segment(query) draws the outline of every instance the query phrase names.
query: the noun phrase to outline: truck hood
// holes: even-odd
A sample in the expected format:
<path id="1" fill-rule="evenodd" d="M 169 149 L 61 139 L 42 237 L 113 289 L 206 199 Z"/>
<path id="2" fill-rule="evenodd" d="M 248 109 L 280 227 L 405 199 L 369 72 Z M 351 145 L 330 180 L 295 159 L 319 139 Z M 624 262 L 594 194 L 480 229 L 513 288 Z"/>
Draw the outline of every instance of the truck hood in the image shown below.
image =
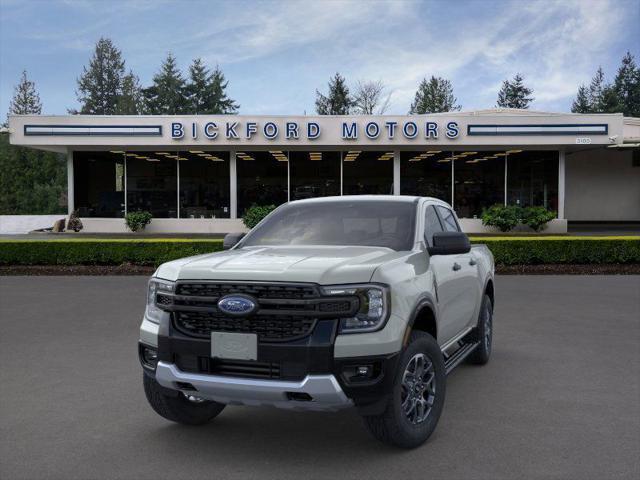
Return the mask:
<path id="1" fill-rule="evenodd" d="M 369 282 L 377 268 L 384 263 L 407 255 L 409 252 L 399 252 L 383 247 L 345 246 L 284 246 L 282 247 L 248 247 L 181 259 L 163 264 L 156 271 L 155 276 L 172 281 L 179 280 L 227 280 L 258 281 L 310 282 L 327 285 L 332 284 Z"/>

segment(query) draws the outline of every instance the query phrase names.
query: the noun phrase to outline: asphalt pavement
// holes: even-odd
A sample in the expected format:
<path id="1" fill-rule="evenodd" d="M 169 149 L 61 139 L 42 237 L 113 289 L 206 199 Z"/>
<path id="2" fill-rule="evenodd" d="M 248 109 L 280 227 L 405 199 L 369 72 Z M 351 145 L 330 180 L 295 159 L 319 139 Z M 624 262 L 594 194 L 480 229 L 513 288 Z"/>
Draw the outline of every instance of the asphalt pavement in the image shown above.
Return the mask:
<path id="1" fill-rule="evenodd" d="M 206 427 L 184 427 L 167 422 L 152 411 L 144 398 L 136 349 L 137 331 L 144 304 L 146 277 L 0 277 L 0 479 L 14 479 L 279 479 L 377 478 L 410 479 L 634 479 L 640 477 L 640 276 L 508 276 L 498 278 L 493 357 L 486 367 L 462 365 L 449 377 L 444 411 L 436 432 L 423 447 L 408 452 L 381 445 L 368 435 L 355 412 L 325 413 L 293 413 L 269 408 L 229 407 Z"/>

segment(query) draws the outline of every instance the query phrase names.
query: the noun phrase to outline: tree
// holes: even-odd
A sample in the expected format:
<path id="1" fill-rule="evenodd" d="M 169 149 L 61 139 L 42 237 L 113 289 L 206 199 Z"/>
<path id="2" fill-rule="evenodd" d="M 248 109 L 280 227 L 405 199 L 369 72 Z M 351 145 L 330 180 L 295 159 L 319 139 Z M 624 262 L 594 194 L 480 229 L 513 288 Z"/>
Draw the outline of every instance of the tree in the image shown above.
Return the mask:
<path id="1" fill-rule="evenodd" d="M 636 117 L 640 116 L 640 70 L 636 65 L 633 55 L 628 51 L 623 58 L 614 81 L 613 88 L 617 96 L 619 105 L 625 116 L 632 116 Z"/>
<path id="2" fill-rule="evenodd" d="M 442 112 L 456 111 L 460 110 L 461 106 L 456 104 L 457 100 L 453 93 L 453 88 L 450 81 L 440 77 L 431 76 L 429 80 L 425 78 L 421 81 L 410 109 L 410 114 L 422 114 Z"/>
<path id="3" fill-rule="evenodd" d="M 227 97 L 226 90 L 228 83 L 225 79 L 224 74 L 217 65 L 211 74 L 204 64 L 201 59 L 195 59 L 189 69 L 190 78 L 188 83 L 185 88 L 189 111 L 193 114 L 232 114 L 237 113 L 239 106 L 231 99 Z"/>
<path id="4" fill-rule="evenodd" d="M 77 98 L 81 105 L 80 114 L 112 115 L 118 112 L 118 101 L 122 91 L 122 84 L 125 73 L 125 64 L 120 50 L 116 48 L 112 41 L 107 38 L 100 38 L 96 44 L 95 50 L 88 67 L 83 67 L 83 73 L 77 81 L 78 85 Z M 70 112 L 77 113 L 75 110 Z"/>
<path id="5" fill-rule="evenodd" d="M 355 93 L 354 105 L 355 113 L 366 115 L 383 114 L 388 109 L 390 101 L 391 93 L 385 94 L 386 88 L 382 80 L 376 81 L 358 81 Z"/>
<path id="6" fill-rule="evenodd" d="M 66 180 L 66 159 L 63 155 L 10 145 L 9 135 L 3 134 L 0 137 L 0 214 L 42 214 L 63 213 L 67 210 L 65 204 Z M 28 80 L 24 71 L 10 103 L 9 114 L 41 114 L 42 106 L 34 83 Z"/>
<path id="7" fill-rule="evenodd" d="M 503 82 L 502 87 L 498 94 L 497 106 L 504 108 L 527 109 L 534 99 L 530 96 L 534 91 L 524 85 L 524 78 L 519 73 L 514 76 L 513 81 L 506 80 Z"/>
<path id="8" fill-rule="evenodd" d="M 122 80 L 121 92 L 117 100 L 116 109 L 117 114 L 128 115 L 136 115 L 144 113 L 144 99 L 138 77 L 130 71 Z"/>
<path id="9" fill-rule="evenodd" d="M 354 101 L 351 97 L 345 79 L 338 72 L 330 80 L 328 85 L 329 89 L 328 95 L 326 96 L 316 90 L 316 110 L 319 115 L 348 115 L 354 105 Z"/>
<path id="10" fill-rule="evenodd" d="M 143 91 L 146 103 L 147 110 L 152 114 L 168 114 L 168 115 L 188 113 L 188 105 L 185 88 L 186 85 L 178 66 L 175 58 L 170 52 L 163 62 L 160 70 L 153 78 L 153 85 Z"/>
<path id="11" fill-rule="evenodd" d="M 576 98 L 572 103 L 571 112 L 574 113 L 591 113 L 591 105 L 590 101 L 589 92 L 585 86 L 581 85 L 578 90 Z"/>
<path id="12" fill-rule="evenodd" d="M 29 80 L 28 79 L 26 70 L 23 70 L 19 83 L 14 90 L 14 95 L 10 103 L 9 109 L 9 113 L 18 115 L 35 114 L 41 114 L 42 108 L 42 104 L 39 96 L 36 90 L 34 82 Z"/>

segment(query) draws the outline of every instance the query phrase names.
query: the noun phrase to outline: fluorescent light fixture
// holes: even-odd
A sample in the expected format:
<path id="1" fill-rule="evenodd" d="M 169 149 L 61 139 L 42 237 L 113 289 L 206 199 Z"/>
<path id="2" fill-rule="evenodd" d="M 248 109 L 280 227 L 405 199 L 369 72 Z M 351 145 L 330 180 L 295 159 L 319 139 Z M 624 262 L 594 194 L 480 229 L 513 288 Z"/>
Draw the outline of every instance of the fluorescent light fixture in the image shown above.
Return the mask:
<path id="1" fill-rule="evenodd" d="M 196 154 L 201 154 L 205 152 L 201 151 L 189 151 L 189 153 Z"/>
<path id="2" fill-rule="evenodd" d="M 432 151 L 427 151 L 427 153 L 434 154 L 443 152 L 439 150 L 434 150 Z"/>
<path id="3" fill-rule="evenodd" d="M 135 158 L 140 159 L 147 159 L 150 158 L 146 156 L 142 156 L 136 155 Z"/>
<path id="4" fill-rule="evenodd" d="M 442 159 L 436 161 L 439 163 L 449 163 L 451 160 L 449 158 L 446 158 Z"/>
<path id="5" fill-rule="evenodd" d="M 160 155 L 167 156 L 171 154 L 167 152 L 166 152 L 155 152 L 156 155 Z"/>
<path id="6" fill-rule="evenodd" d="M 521 150 L 510 150 L 505 153 L 512 154 L 519 153 L 523 151 Z"/>
<path id="7" fill-rule="evenodd" d="M 122 151 L 110 151 L 110 153 L 117 154 L 123 154 L 126 152 Z"/>
<path id="8" fill-rule="evenodd" d="M 134 157 L 135 157 L 138 155 L 134 153 L 125 153 L 125 156 Z"/>
<path id="9" fill-rule="evenodd" d="M 146 158 L 146 161 L 151 162 L 160 162 L 161 160 L 153 158 Z"/>

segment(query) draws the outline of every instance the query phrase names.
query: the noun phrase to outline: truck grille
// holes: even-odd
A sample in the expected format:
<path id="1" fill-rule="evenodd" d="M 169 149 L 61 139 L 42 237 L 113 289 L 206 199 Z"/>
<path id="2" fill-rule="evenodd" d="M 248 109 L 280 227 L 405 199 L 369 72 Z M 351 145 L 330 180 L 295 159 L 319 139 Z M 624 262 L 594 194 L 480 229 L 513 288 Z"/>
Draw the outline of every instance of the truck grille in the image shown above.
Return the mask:
<path id="1" fill-rule="evenodd" d="M 273 379 L 277 379 L 281 378 L 281 369 L 279 363 L 269 362 L 211 359 L 213 358 L 191 355 L 175 355 L 175 362 L 179 369 L 186 372 L 239 377 Z"/>
<path id="2" fill-rule="evenodd" d="M 311 333 L 316 322 L 315 318 L 291 315 L 269 315 L 238 318 L 219 316 L 215 313 L 201 312 L 176 312 L 175 317 L 175 325 L 178 330 L 187 335 L 199 337 L 209 337 L 212 332 L 223 332 L 256 333 L 261 341 L 285 341 L 304 337 Z"/>
<path id="3" fill-rule="evenodd" d="M 359 307 L 358 297 L 350 296 L 330 298 L 321 296 L 318 286 L 311 284 L 281 284 L 221 282 L 178 282 L 175 294 L 158 293 L 156 300 L 158 306 L 173 313 L 173 322 L 176 329 L 186 335 L 205 338 L 210 337 L 211 332 L 223 332 L 256 333 L 260 341 L 269 342 L 281 342 L 302 338 L 311 334 L 319 318 L 336 318 L 352 316 Z M 258 303 L 258 310 L 247 317 L 237 317 L 228 315 L 217 308 L 217 303 L 220 298 L 233 294 L 243 294 L 253 297 Z"/>

